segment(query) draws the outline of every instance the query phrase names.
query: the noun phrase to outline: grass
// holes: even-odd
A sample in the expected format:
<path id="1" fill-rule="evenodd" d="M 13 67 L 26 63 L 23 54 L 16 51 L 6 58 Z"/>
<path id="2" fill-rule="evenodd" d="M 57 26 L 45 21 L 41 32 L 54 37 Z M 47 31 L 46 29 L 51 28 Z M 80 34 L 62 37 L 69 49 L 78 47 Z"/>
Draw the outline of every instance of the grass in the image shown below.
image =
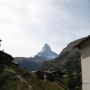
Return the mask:
<path id="1" fill-rule="evenodd" d="M 43 86 L 45 90 L 65 90 L 57 84 L 58 83 L 52 82 L 50 82 L 46 81 L 48 82 L 41 81 Z"/>

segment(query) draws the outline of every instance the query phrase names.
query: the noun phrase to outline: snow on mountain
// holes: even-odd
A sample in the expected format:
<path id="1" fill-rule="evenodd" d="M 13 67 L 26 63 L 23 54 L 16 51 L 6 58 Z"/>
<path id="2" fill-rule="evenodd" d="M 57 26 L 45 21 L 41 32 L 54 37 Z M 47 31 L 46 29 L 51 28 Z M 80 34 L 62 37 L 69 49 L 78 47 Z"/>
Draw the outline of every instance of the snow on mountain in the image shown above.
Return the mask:
<path id="1" fill-rule="evenodd" d="M 41 51 L 35 56 L 37 56 L 43 58 L 47 60 L 49 60 L 53 59 L 57 57 L 57 54 L 51 50 L 50 46 L 47 44 L 45 44 Z"/>

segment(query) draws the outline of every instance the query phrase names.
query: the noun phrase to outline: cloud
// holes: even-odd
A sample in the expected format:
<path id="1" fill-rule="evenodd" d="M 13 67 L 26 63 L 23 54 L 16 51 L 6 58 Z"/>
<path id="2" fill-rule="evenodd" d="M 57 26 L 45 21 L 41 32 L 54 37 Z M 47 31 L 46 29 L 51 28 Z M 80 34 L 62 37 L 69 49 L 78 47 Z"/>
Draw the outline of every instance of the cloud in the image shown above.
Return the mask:
<path id="1" fill-rule="evenodd" d="M 6 52 L 10 53 L 14 56 L 32 56 L 34 55 L 40 50 L 44 43 L 48 43 L 51 45 L 52 49 L 56 51 L 58 53 L 71 41 L 76 39 L 87 35 L 90 33 L 89 28 L 90 30 L 90 20 L 89 15 L 90 17 L 89 8 L 90 10 L 89 1 L 87 0 L 0 0 L 0 36 L 2 40 L 3 38 L 2 48 L 4 48 Z"/>

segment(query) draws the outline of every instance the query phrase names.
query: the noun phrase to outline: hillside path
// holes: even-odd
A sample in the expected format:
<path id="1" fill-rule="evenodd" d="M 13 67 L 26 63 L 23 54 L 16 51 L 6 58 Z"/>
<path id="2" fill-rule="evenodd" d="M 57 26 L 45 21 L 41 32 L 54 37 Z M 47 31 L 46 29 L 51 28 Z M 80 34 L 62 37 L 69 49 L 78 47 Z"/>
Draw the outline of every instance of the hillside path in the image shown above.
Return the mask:
<path id="1" fill-rule="evenodd" d="M 27 81 L 22 78 L 19 74 L 16 74 L 16 72 L 14 70 L 10 69 L 8 71 L 13 73 L 17 75 L 15 76 L 20 79 L 22 83 L 23 81 L 29 88 L 29 90 L 33 89 L 31 88 L 33 87 L 29 84 L 28 83 Z"/>

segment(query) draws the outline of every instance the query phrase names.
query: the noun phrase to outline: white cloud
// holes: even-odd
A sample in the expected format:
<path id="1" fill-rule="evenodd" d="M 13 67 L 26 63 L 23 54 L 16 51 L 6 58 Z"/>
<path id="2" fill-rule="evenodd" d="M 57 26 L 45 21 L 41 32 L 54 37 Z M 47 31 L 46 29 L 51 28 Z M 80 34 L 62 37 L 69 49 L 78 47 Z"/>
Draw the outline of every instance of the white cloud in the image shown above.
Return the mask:
<path id="1" fill-rule="evenodd" d="M 51 48 L 57 52 L 61 52 L 59 51 L 64 48 L 69 42 L 80 37 L 85 36 L 90 33 L 89 28 L 90 30 L 89 13 L 89 7 L 87 8 L 83 8 L 88 6 L 86 6 L 86 4 L 87 1 L 83 0 L 81 4 L 81 0 L 0 0 L 0 37 L 3 41 L 2 46 L 5 50 L 6 52 L 10 53 L 14 56 L 31 56 L 35 54 L 40 50 L 44 43 L 48 43 L 53 47 Z M 86 12 L 89 14 L 84 14 Z"/>

